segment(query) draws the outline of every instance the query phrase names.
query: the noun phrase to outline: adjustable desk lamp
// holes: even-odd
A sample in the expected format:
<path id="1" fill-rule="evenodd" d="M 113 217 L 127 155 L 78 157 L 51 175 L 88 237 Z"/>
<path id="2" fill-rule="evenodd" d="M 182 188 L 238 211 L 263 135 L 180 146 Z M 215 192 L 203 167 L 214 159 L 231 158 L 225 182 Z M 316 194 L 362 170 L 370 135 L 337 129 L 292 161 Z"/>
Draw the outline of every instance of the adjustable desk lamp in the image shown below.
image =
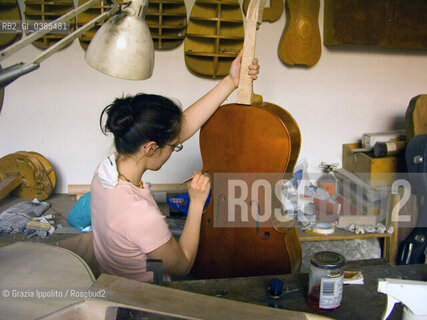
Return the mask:
<path id="1" fill-rule="evenodd" d="M 85 59 L 89 65 L 102 72 L 115 77 L 132 80 L 143 80 L 151 77 L 154 64 L 154 48 L 150 32 L 144 19 L 149 0 L 133 0 L 130 4 L 120 6 L 116 0 L 112 0 L 113 5 L 110 10 L 99 15 L 44 51 L 30 63 L 19 63 L 6 68 L 0 71 L 0 88 L 4 87 L 19 77 L 38 68 L 41 62 L 70 43 L 76 38 L 92 28 L 98 23 L 116 14 L 113 18 L 109 20 L 98 30 L 87 49 Z M 101 0 L 89 0 L 89 1 L 51 22 L 48 26 L 29 35 L 0 52 L 0 61 L 8 57 L 49 32 L 49 25 L 62 22 L 67 22 L 72 18 L 85 11 Z"/>

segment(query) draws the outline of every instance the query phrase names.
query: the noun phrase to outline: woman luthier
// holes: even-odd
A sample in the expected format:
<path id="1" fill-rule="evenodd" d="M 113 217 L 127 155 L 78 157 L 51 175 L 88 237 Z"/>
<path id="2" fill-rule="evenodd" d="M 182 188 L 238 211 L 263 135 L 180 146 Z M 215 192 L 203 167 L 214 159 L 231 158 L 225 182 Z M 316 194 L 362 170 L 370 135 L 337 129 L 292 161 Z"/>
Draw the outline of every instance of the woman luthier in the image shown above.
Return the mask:
<path id="1" fill-rule="evenodd" d="M 188 186 L 190 204 L 184 228 L 178 242 L 172 235 L 146 184 L 142 180 L 143 174 L 148 170 L 158 170 L 169 158 L 172 152 L 182 150 L 182 143 L 194 135 L 226 99 L 238 87 L 242 53 L 233 61 L 228 75 L 210 91 L 183 112 L 174 102 L 167 98 L 158 95 L 140 94 L 131 97 L 119 98 L 104 109 L 101 115 L 101 123 L 104 114 L 108 115 L 102 132 L 110 132 L 114 135 L 115 153 L 103 161 L 96 170 L 92 183 L 91 208 L 95 255 L 102 271 L 108 273 L 144 281 L 152 281 L 152 273 L 146 271 L 146 259 L 159 259 L 163 261 L 163 271 L 170 275 L 183 275 L 189 272 L 195 260 L 198 246 L 202 211 L 210 189 L 210 180 L 199 172 L 194 172 L 192 179 Z M 248 71 L 252 79 L 256 79 L 259 67 L 256 58 Z"/>

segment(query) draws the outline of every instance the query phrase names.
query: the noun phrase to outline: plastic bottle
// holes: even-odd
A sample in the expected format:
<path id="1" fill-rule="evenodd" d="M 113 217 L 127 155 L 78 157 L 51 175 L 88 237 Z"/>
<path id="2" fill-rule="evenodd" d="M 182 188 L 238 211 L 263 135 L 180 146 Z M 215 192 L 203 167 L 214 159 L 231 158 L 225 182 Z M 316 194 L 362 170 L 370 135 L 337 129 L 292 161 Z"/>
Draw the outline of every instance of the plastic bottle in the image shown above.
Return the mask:
<path id="1" fill-rule="evenodd" d="M 324 162 L 323 161 L 320 165 L 320 166 L 323 170 L 324 174 L 318 179 L 318 186 L 323 189 L 329 193 L 329 195 L 333 195 L 335 193 L 336 189 L 336 179 L 333 173 L 333 171 L 337 168 L 338 164 L 334 163 L 335 164 L 328 164 Z"/>
<path id="2" fill-rule="evenodd" d="M 378 280 L 378 291 L 387 295 L 387 305 L 381 319 L 383 320 L 387 320 L 393 309 L 395 304 L 400 302 L 404 304 L 402 320 L 427 320 L 427 304 L 424 302 L 427 294 L 427 282 L 423 281 L 418 281 L 386 278 Z"/>

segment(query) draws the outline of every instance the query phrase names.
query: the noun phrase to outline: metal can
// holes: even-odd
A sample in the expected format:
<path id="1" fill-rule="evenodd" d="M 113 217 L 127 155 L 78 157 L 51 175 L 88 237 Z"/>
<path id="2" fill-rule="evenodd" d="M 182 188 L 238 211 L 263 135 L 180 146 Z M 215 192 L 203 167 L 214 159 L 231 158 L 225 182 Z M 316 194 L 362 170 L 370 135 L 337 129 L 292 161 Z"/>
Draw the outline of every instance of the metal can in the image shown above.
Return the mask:
<path id="1" fill-rule="evenodd" d="M 310 259 L 309 287 L 308 294 L 308 303 L 311 308 L 318 311 L 325 310 L 337 310 L 341 305 L 343 288 L 344 268 L 345 260 L 342 255 L 331 251 L 324 251 L 322 252 L 314 253 Z"/>

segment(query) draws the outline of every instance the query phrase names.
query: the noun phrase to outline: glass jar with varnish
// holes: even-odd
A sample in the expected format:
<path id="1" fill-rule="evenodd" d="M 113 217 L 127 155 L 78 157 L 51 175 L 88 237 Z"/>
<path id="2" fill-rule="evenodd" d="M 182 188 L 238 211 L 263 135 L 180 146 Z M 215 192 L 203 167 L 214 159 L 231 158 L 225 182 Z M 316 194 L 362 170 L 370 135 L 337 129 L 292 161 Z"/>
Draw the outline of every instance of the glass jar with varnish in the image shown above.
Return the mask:
<path id="1" fill-rule="evenodd" d="M 322 252 L 314 253 L 310 259 L 309 287 L 308 296 L 308 303 L 311 308 L 318 311 L 336 310 L 341 306 L 343 287 L 344 269 L 343 269 L 345 261 L 344 257 L 337 253 L 330 251 L 324 251 Z"/>

